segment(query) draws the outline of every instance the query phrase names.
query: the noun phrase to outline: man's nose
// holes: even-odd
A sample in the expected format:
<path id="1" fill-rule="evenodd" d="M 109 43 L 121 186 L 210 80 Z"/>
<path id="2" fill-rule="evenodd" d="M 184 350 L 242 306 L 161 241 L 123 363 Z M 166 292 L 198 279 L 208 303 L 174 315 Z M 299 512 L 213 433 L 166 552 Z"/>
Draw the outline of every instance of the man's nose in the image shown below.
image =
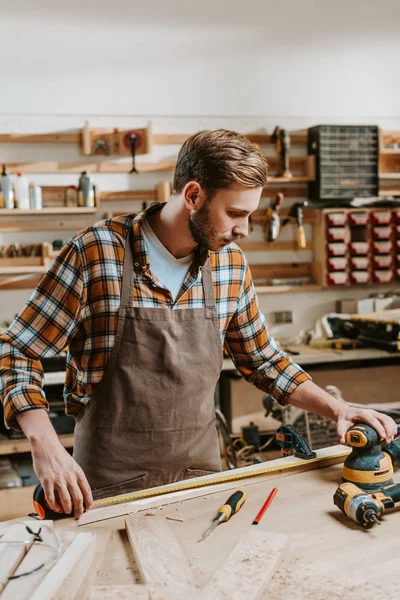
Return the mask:
<path id="1" fill-rule="evenodd" d="M 247 237 L 249 229 L 249 224 L 247 220 L 239 225 L 236 225 L 233 229 L 232 231 L 235 237 Z"/>

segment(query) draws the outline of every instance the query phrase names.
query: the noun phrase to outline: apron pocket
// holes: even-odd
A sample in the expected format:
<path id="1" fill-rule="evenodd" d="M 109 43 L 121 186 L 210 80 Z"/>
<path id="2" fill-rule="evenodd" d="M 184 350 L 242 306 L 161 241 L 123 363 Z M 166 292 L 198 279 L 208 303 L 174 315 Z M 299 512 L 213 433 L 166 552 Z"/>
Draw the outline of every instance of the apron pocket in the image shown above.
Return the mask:
<path id="1" fill-rule="evenodd" d="M 188 468 L 187 470 L 186 468 L 184 475 L 184 479 L 188 479 L 207 475 L 211 475 L 219 472 L 221 471 L 212 470 L 196 469 L 192 468 Z"/>
<path id="2" fill-rule="evenodd" d="M 129 480 L 103 487 L 97 488 L 92 490 L 93 498 L 95 500 L 118 495 L 137 491 L 145 489 L 148 487 L 148 474 L 144 474 Z"/>

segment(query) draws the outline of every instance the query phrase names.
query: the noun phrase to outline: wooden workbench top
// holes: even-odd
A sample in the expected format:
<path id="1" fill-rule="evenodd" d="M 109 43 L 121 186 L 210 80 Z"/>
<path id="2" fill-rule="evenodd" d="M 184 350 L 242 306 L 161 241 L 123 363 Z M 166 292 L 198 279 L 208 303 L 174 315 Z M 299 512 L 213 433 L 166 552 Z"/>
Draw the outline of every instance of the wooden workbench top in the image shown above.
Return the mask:
<path id="1" fill-rule="evenodd" d="M 379 361 L 387 359 L 400 360 L 400 353 L 390 352 L 376 348 L 360 348 L 352 350 L 316 349 L 305 345 L 299 346 L 292 345 L 288 347 L 299 352 L 298 356 L 287 353 L 293 361 L 301 366 L 314 365 L 330 363 L 338 363 L 350 361 L 360 361 L 364 360 L 373 361 Z M 223 371 L 230 370 L 236 370 L 233 362 L 229 359 L 224 359 L 223 364 Z"/>
<path id="2" fill-rule="evenodd" d="M 386 514 L 381 525 L 366 531 L 345 517 L 333 504 L 333 496 L 341 476 L 342 464 L 335 465 L 300 473 L 273 475 L 241 480 L 232 483 L 232 488 L 243 487 L 248 491 L 248 498 L 241 511 L 227 523 L 220 525 L 203 543 L 198 543 L 199 537 L 212 521 L 219 507 L 232 491 L 212 491 L 219 488 L 202 488 L 202 496 L 144 510 L 144 515 L 163 515 L 170 518 L 167 522 L 180 543 L 191 564 L 197 568 L 204 584 L 219 564 L 223 562 L 234 546 L 249 528 L 289 534 L 289 548 L 270 585 L 269 594 L 262 597 L 278 600 L 318 600 L 331 599 L 374 600 L 379 597 L 398 598 L 400 593 L 398 558 L 400 534 L 400 509 Z M 96 585 L 131 584 L 140 582 L 130 549 L 124 527 L 124 516 L 82 526 L 79 531 L 92 531 L 98 533 L 98 543 L 104 554 L 97 574 Z M 271 490 L 275 486 L 279 488 L 276 498 L 258 526 L 250 525 Z M 56 522 L 57 529 L 79 526 L 72 519 Z"/>

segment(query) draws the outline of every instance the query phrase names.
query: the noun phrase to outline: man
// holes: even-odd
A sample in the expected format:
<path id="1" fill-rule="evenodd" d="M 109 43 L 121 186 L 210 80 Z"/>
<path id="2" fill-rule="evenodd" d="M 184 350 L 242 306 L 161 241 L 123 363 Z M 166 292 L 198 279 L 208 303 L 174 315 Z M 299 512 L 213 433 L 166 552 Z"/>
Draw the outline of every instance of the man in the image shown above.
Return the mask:
<path id="1" fill-rule="evenodd" d="M 247 380 L 282 403 L 290 403 L 335 420 L 341 442 L 350 424 L 362 420 L 373 426 L 381 437 L 391 441 L 397 429 L 393 419 L 374 411 L 354 409 L 314 385 L 306 373 L 277 348 L 261 315 L 246 259 L 234 241 L 247 235 L 250 214 L 257 208 L 267 177 L 267 162 L 244 136 L 224 130 L 200 132 L 187 140 L 179 151 L 171 199 L 166 204 L 156 204 L 138 215 L 127 215 L 101 222 L 77 234 L 65 246 L 18 317 L 0 339 L 0 390 L 7 427 L 21 428 L 30 442 L 34 469 L 43 486 L 48 504 L 52 509 L 80 515 L 92 506 L 92 491 L 95 498 L 127 492 L 220 470 L 221 466 L 215 423 L 214 392 L 222 365 L 224 343 L 238 369 Z M 40 358 L 59 353 L 68 344 L 65 396 L 67 413 L 76 417 L 73 459 L 61 445 L 47 415 Z"/>

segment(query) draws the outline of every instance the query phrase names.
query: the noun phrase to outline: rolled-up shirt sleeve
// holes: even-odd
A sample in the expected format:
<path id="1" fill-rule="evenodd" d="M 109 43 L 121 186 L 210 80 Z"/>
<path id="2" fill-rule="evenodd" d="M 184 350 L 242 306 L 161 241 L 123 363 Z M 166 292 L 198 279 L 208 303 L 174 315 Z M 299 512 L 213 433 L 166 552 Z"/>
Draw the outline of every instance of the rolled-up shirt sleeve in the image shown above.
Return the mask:
<path id="1" fill-rule="evenodd" d="M 23 411 L 39 408 L 49 410 L 43 387 L 43 369 L 40 358 L 53 356 L 62 351 L 73 337 L 79 326 L 83 288 L 82 270 L 79 254 L 72 239 L 62 250 L 36 288 L 24 308 L 4 334 L 0 335 L 0 398 L 4 408 L 5 427 L 19 429 L 16 416 Z"/>
<path id="2" fill-rule="evenodd" d="M 265 317 L 259 309 L 258 301 L 249 266 L 246 266 L 242 290 L 238 303 L 237 309 L 229 323 L 225 340 L 225 345 L 229 354 L 237 369 L 247 381 L 263 391 L 268 393 L 281 404 L 288 404 L 287 398 L 295 390 L 297 386 L 311 378 L 301 367 L 293 362 L 283 351 L 278 348 L 274 339 L 269 333 Z"/>

